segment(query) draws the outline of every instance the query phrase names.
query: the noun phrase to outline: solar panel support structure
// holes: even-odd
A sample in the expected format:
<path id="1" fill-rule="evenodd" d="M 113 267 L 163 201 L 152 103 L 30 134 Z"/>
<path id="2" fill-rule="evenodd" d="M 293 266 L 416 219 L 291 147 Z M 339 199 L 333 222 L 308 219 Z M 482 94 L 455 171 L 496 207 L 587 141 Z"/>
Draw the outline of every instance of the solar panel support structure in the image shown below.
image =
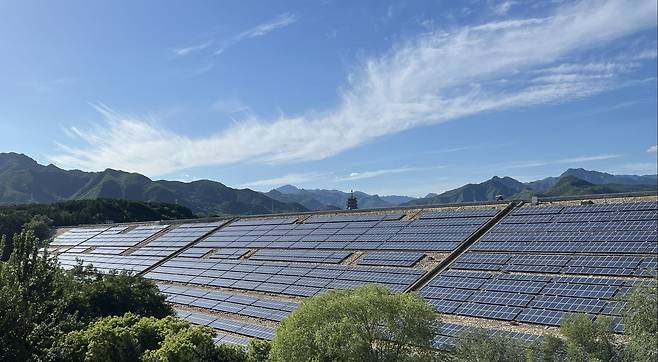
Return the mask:
<path id="1" fill-rule="evenodd" d="M 406 288 L 404 292 L 418 291 L 426 284 L 449 265 L 469 247 L 494 226 L 504 217 L 512 211 L 515 207 L 520 206 L 525 202 L 521 201 L 513 201 L 504 208 L 472 234 L 453 251 L 443 260 L 439 264 L 419 278 L 419 279 L 407 288 Z"/>

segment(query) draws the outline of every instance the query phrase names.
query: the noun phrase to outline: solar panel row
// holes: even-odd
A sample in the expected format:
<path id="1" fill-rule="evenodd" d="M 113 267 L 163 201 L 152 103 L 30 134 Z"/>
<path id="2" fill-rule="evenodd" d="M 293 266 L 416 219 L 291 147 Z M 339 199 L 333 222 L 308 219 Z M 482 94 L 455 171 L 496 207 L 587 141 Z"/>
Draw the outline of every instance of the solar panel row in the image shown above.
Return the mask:
<path id="1" fill-rule="evenodd" d="M 166 295 L 169 302 L 192 307 L 208 309 L 220 313 L 229 313 L 248 317 L 259 318 L 278 322 L 289 314 L 298 307 L 298 304 L 293 302 L 286 302 L 263 297 L 255 297 L 222 291 L 208 289 L 204 288 L 184 287 L 174 285 L 162 284 L 157 284 L 161 291 Z"/>
<path id="2" fill-rule="evenodd" d="M 211 261 L 177 257 L 164 263 L 145 275 L 148 278 L 165 281 L 203 285 L 299 296 L 311 296 L 328 289 L 347 288 L 373 282 L 383 284 L 393 291 L 401 292 L 418 279 L 423 272 L 410 269 L 387 269 L 312 263 L 286 263 L 245 260 L 229 260 Z"/>

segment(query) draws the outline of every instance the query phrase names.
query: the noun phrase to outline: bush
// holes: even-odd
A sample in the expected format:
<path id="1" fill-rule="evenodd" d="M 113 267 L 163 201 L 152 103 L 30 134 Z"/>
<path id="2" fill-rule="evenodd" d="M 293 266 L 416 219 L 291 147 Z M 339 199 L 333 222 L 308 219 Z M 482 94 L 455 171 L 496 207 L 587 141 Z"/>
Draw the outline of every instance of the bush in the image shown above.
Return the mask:
<path id="1" fill-rule="evenodd" d="M 188 322 L 171 317 L 160 319 L 152 317 L 140 317 L 128 312 L 126 315 L 102 318 L 91 324 L 84 330 L 70 332 L 52 350 L 49 357 L 53 360 L 60 361 L 160 361 L 246 361 L 246 354 L 239 347 L 225 346 L 218 347 L 213 343 L 214 329 L 207 327 L 193 326 Z"/>
<path id="2" fill-rule="evenodd" d="M 624 323 L 625 333 L 628 337 L 628 353 L 634 361 L 645 362 L 653 362 L 658 360 L 658 292 L 656 280 L 653 280 L 650 285 L 640 286 L 633 290 L 624 311 Z"/>
<path id="3" fill-rule="evenodd" d="M 517 340 L 500 336 L 492 336 L 485 330 L 478 329 L 461 335 L 452 353 L 456 361 L 496 362 L 519 361 L 523 361 L 527 352 L 527 345 Z"/>

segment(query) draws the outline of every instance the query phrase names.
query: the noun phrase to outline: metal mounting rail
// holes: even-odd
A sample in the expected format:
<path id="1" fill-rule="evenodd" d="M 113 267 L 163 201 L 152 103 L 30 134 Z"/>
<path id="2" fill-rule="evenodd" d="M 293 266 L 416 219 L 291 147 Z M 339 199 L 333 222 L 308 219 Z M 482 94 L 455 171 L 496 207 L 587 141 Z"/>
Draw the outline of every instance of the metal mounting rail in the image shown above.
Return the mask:
<path id="1" fill-rule="evenodd" d="M 158 267 L 166 262 L 182 253 L 189 248 L 199 241 L 203 240 L 211 234 L 238 219 L 239 218 L 235 217 L 225 221 L 217 227 L 211 230 L 205 234 L 194 240 L 190 242 L 183 247 L 172 253 L 150 267 L 136 274 L 142 276 Z"/>
<path id="2" fill-rule="evenodd" d="M 523 204 L 523 201 L 513 201 L 495 215 L 488 221 L 472 234 L 435 267 L 423 275 L 415 282 L 407 288 L 406 288 L 404 292 L 410 292 L 419 290 L 439 273 L 445 269 L 450 264 L 469 247 L 494 226 L 514 208 Z"/>

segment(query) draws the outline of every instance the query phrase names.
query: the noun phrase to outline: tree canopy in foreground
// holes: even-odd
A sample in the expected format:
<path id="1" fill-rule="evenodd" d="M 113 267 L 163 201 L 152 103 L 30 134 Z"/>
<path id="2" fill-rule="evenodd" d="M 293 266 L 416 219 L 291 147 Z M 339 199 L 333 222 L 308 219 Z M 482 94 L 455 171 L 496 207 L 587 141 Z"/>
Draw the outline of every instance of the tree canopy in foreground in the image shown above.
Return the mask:
<path id="1" fill-rule="evenodd" d="M 270 357 L 273 361 L 415 361 L 436 359 L 441 353 L 430 348 L 437 323 L 435 311 L 419 296 L 411 293 L 393 294 L 381 285 L 366 285 L 350 290 L 333 290 L 305 300 L 298 309 L 280 323 L 273 341 Z"/>

